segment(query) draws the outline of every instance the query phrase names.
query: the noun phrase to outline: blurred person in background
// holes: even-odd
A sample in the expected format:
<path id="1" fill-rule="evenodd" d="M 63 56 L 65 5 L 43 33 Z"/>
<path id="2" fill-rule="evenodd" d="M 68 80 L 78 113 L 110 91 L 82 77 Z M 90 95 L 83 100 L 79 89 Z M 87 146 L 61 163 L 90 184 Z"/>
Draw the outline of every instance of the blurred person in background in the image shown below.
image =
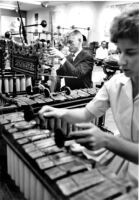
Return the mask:
<path id="1" fill-rule="evenodd" d="M 102 41 L 100 47 L 96 49 L 96 52 L 95 57 L 97 66 L 99 66 L 103 63 L 101 62 L 108 57 L 108 53 L 107 42 L 106 41 Z"/>

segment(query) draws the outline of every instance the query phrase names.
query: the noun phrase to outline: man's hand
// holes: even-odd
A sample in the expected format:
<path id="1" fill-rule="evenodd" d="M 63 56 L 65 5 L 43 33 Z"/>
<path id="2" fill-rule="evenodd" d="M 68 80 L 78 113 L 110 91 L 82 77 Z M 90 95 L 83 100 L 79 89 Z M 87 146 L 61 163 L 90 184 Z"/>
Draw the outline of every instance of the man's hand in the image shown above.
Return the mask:
<path id="1" fill-rule="evenodd" d="M 65 56 L 62 52 L 57 49 L 53 47 L 50 47 L 48 51 L 49 51 L 50 57 L 57 57 L 61 59 L 64 59 L 65 57 Z"/>

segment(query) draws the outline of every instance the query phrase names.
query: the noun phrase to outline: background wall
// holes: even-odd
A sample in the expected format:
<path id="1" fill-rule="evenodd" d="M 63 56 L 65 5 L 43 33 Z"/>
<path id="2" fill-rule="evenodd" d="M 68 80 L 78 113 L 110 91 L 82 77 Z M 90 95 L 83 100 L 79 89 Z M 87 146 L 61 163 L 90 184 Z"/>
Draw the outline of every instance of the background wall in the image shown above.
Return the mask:
<path id="1" fill-rule="evenodd" d="M 71 27 L 74 26 L 78 28 L 86 37 L 88 39 L 88 43 L 95 41 L 99 42 L 103 40 L 109 41 L 109 29 L 112 19 L 118 14 L 122 11 L 128 8 L 133 7 L 139 8 L 139 1 L 135 2 L 131 2 L 123 1 L 125 2 L 117 1 L 69 1 L 65 2 L 57 1 L 57 5 L 53 6 L 48 6 L 47 8 L 41 7 L 39 9 L 26 12 L 22 12 L 22 16 L 26 18 L 26 25 L 36 24 L 35 16 L 37 13 L 38 17 L 38 23 L 41 23 L 42 19 L 47 21 L 47 27 L 42 29 L 42 26 L 34 27 L 30 27 L 26 28 L 28 40 L 29 42 L 33 41 L 39 37 L 32 32 L 37 31 L 41 33 L 39 36 L 41 38 L 48 39 L 52 38 L 50 32 L 59 33 L 59 32 L 63 35 L 72 30 Z M 9 16 L 17 18 L 19 14 L 15 11 L 0 9 L 0 35 L 3 35 L 3 31 L 7 30 L 2 27 L 8 23 L 9 23 L 8 18 Z M 3 18 L 5 21 L 7 15 L 7 22 L 3 24 Z M 59 37 L 55 33 L 54 37 Z M 60 25 L 60 29 L 56 28 Z M 90 29 L 89 31 L 87 30 L 88 26 Z M 8 26 L 7 29 L 11 27 Z M 40 32 L 44 32 L 43 34 Z M 51 20 L 52 17 L 52 22 Z"/>
<path id="2" fill-rule="evenodd" d="M 89 42 L 101 40 L 101 38 L 103 38 L 103 33 L 100 21 L 101 21 L 101 13 L 107 6 L 107 2 L 104 1 L 100 2 L 99 1 L 93 2 L 86 2 L 82 1 L 80 2 L 74 2 L 66 4 L 58 5 L 54 7 L 51 7 L 53 22 L 53 26 L 54 32 L 58 32 L 57 26 L 61 27 L 60 31 L 63 35 L 64 34 L 72 30 L 71 28 L 73 25 L 82 29 L 79 29 L 87 38 Z M 50 18 L 51 13 L 50 12 L 50 7 L 46 8 L 42 8 L 36 11 L 35 10 L 33 11 L 27 12 L 27 24 L 31 24 L 34 23 L 34 16 L 36 12 L 38 13 L 40 22 L 44 19 L 47 21 L 48 25 L 46 29 L 48 31 L 52 30 L 51 29 Z M 34 31 L 34 28 L 31 28 L 30 31 Z M 90 31 L 87 30 L 88 27 L 90 27 Z M 39 31 L 41 31 L 41 27 L 40 26 Z M 103 20 L 104 22 L 104 17 Z"/>
<path id="3" fill-rule="evenodd" d="M 75 2 L 77 1 L 70 3 L 70 1 L 67 3 L 60 4 L 54 7 L 41 8 L 38 10 L 27 12 L 27 24 L 31 24 L 34 23 L 34 16 L 37 11 L 39 18 L 38 20 L 40 21 L 45 19 L 47 21 L 48 25 L 45 30 L 47 31 L 51 31 L 51 25 L 50 21 L 51 15 L 52 13 L 53 23 L 53 31 L 56 32 L 60 31 L 63 35 L 64 34 L 72 30 L 71 28 L 73 25 L 81 29 L 79 29 L 87 38 L 89 43 L 90 42 L 95 41 L 99 41 L 99 42 L 103 40 L 109 41 L 109 30 L 110 24 L 112 20 L 115 16 L 121 12 L 121 7 L 116 6 L 121 4 L 121 3 L 114 1 L 85 1 Z M 126 8 L 133 3 L 131 3 L 125 2 L 126 6 Z M 58 26 L 62 27 L 58 31 L 57 26 Z M 41 27 L 38 27 L 39 31 L 42 31 Z M 34 31 L 34 28 L 31 28 L 30 31 Z M 90 31 L 87 30 L 88 27 L 90 27 Z M 30 34 L 30 40 L 32 36 Z M 123 9 L 125 6 L 124 4 Z M 50 11 L 51 8 L 51 13 Z"/>
<path id="4" fill-rule="evenodd" d="M 41 8 L 39 9 L 27 12 L 27 23 L 28 25 L 32 24 L 36 24 L 35 19 L 35 14 L 38 13 L 38 24 L 40 24 L 42 20 L 46 20 L 47 22 L 47 26 L 46 28 L 42 28 L 42 26 L 38 26 L 38 28 L 37 26 L 38 32 L 47 31 L 47 32 L 50 31 L 50 10 L 47 8 Z M 31 34 L 28 34 L 28 40 L 34 40 L 38 37 L 36 35 L 36 38 L 33 34 L 29 33 Z M 36 27 L 28 27 L 27 30 L 27 32 L 34 32 L 36 29 Z M 42 34 L 41 37 L 43 37 Z M 47 36 L 48 38 L 49 36 L 49 35 Z M 46 36 L 46 34 L 44 35 Z"/>
<path id="5" fill-rule="evenodd" d="M 17 19 L 19 16 L 18 12 L 17 12 L 14 10 L 0 9 L 0 36 L 3 36 L 6 31 L 11 31 L 13 32 L 14 30 L 13 29 L 15 28 L 15 32 L 18 27 L 15 25 L 18 24 L 19 24 Z M 24 22 L 25 24 L 26 22 L 26 13 L 25 11 L 21 11 L 21 14 L 23 18 Z"/>

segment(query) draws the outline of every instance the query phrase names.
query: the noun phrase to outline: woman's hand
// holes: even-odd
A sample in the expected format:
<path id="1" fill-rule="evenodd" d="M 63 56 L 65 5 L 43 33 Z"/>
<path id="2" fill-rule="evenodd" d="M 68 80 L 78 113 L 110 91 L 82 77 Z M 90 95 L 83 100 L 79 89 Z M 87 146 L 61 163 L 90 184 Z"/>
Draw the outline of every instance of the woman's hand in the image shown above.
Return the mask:
<path id="1" fill-rule="evenodd" d="M 48 105 L 44 106 L 40 109 L 38 113 L 40 118 L 42 118 L 40 119 L 54 117 L 58 118 L 62 118 L 65 112 L 65 109 L 53 108 L 55 107 L 47 106 Z"/>
<path id="2" fill-rule="evenodd" d="M 87 149 L 92 150 L 96 150 L 98 149 L 106 146 L 106 137 L 107 133 L 104 132 L 99 128 L 95 125 L 91 123 L 87 123 L 83 124 L 77 124 L 76 126 L 84 130 L 80 130 L 73 132 L 72 132 L 68 135 L 72 138 L 75 139 L 76 142 L 86 147 Z"/>

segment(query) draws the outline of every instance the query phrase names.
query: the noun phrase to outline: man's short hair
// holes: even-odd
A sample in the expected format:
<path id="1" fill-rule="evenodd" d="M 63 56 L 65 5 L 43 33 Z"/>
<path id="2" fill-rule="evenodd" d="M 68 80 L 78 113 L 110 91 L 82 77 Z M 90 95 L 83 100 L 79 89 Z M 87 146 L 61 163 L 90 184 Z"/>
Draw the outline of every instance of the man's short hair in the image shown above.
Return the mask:
<path id="1" fill-rule="evenodd" d="M 69 35 L 70 36 L 78 36 L 78 37 L 82 43 L 83 41 L 83 37 L 82 33 L 78 30 L 76 30 L 72 31 Z"/>

